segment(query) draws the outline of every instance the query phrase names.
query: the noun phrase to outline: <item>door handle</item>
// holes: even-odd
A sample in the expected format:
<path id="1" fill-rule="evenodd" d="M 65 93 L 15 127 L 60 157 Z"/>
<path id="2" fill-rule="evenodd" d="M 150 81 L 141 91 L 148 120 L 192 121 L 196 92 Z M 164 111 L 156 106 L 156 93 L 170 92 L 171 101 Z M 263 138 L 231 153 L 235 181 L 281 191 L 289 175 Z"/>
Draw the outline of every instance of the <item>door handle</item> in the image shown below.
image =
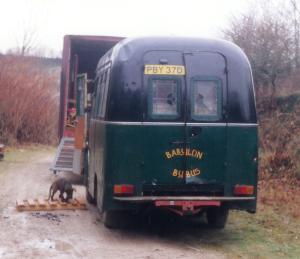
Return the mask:
<path id="1" fill-rule="evenodd" d="M 202 130 L 202 128 L 198 127 L 192 127 L 190 131 L 190 137 L 194 137 L 201 134 Z"/>
<path id="2" fill-rule="evenodd" d="M 186 142 L 182 141 L 172 141 L 169 143 L 179 145 L 179 144 L 183 144 Z"/>
<path id="3" fill-rule="evenodd" d="M 189 144 L 189 142 L 185 141 L 171 141 L 170 144 L 181 145 L 185 144 Z"/>

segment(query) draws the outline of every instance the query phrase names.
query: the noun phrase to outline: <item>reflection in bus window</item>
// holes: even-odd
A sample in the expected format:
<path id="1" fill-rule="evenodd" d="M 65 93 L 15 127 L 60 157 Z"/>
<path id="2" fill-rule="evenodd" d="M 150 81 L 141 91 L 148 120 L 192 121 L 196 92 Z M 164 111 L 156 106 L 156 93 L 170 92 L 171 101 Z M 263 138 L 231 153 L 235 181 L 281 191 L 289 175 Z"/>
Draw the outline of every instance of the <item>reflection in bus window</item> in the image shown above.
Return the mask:
<path id="1" fill-rule="evenodd" d="M 106 109 L 107 98 L 107 94 L 109 81 L 109 76 L 110 68 L 108 68 L 105 72 L 104 77 L 102 89 L 102 95 L 101 104 L 100 117 L 103 118 L 104 118 Z"/>
<path id="2" fill-rule="evenodd" d="M 96 103 L 97 105 L 96 97 L 97 99 L 97 94 L 99 90 L 98 89 L 99 85 L 98 87 L 99 81 L 99 77 L 97 77 L 95 81 L 95 89 L 93 93 L 92 94 L 92 111 L 93 117 L 96 117 L 97 113 L 97 106 Z"/>
<path id="3" fill-rule="evenodd" d="M 176 80 L 156 79 L 151 81 L 152 83 L 152 100 L 151 107 L 152 105 L 151 113 L 152 117 L 158 116 L 167 117 L 177 117 L 178 113 L 178 102 L 177 97 L 178 99 L 177 93 L 178 83 Z"/>
<path id="4" fill-rule="evenodd" d="M 218 119 L 220 112 L 219 110 L 220 108 L 218 104 L 222 100 L 218 100 L 218 81 L 210 80 L 211 81 L 200 80 L 196 80 L 193 82 L 192 111 L 192 117 L 196 119 Z"/>
<path id="5" fill-rule="evenodd" d="M 98 92 L 96 101 L 97 109 L 96 114 L 97 112 L 97 117 L 102 118 L 104 118 L 105 114 L 106 106 L 107 90 L 109 81 L 109 73 L 110 69 L 109 67 L 106 71 L 102 72 L 98 87 Z"/>

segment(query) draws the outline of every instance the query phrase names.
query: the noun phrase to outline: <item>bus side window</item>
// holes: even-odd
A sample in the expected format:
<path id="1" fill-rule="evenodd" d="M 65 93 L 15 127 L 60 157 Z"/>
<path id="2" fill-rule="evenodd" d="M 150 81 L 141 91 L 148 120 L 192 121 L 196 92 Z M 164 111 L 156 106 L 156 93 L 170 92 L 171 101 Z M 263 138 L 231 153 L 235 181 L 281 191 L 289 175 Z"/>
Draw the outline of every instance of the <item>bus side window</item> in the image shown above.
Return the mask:
<path id="1" fill-rule="evenodd" d="M 216 121 L 221 119 L 222 100 L 222 94 L 221 81 L 217 79 L 207 79 L 196 78 L 192 79 L 191 104 L 192 105 L 191 110 L 191 115 L 192 119 L 200 121 Z"/>
<path id="2" fill-rule="evenodd" d="M 99 109 L 99 108 L 101 104 L 101 98 L 102 88 L 103 74 L 101 74 L 99 78 L 98 84 L 97 87 L 96 99 L 94 100 L 96 100 L 95 105 L 95 117 L 98 117 Z"/>
<path id="3" fill-rule="evenodd" d="M 99 118 L 104 118 L 105 114 L 107 98 L 108 87 L 109 81 L 109 76 L 110 68 L 107 68 L 103 74 L 101 75 L 103 76 L 101 82 L 101 93 L 99 99 L 100 102 L 98 111 L 97 113 Z"/>
<path id="4" fill-rule="evenodd" d="M 153 119 L 177 119 L 180 115 L 180 90 L 179 79 L 163 78 L 153 78 L 149 79 L 148 92 L 148 115 Z"/>
<path id="5" fill-rule="evenodd" d="M 97 117 L 100 117 L 100 114 L 102 102 L 103 88 L 104 74 L 102 70 L 101 75 L 101 77 L 99 87 L 100 91 L 99 92 L 98 102 L 97 111 Z"/>
<path id="6" fill-rule="evenodd" d="M 92 117 L 96 117 L 97 105 L 97 100 L 96 102 L 98 91 L 99 93 L 99 77 L 97 77 L 95 81 L 95 89 L 93 93 L 92 94 Z"/>

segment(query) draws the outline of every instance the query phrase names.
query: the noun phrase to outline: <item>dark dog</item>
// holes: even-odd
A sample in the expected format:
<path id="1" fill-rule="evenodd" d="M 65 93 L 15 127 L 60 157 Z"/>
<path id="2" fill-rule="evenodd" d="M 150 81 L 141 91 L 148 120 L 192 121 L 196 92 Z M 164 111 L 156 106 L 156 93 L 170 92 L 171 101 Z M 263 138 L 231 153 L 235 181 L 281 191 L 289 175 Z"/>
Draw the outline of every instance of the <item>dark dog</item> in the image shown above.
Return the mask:
<path id="1" fill-rule="evenodd" d="M 51 197 L 51 201 L 53 201 L 53 198 L 56 192 L 58 191 L 60 192 L 59 197 L 63 202 L 68 202 L 68 200 L 73 198 L 73 191 L 77 191 L 72 187 L 72 185 L 67 179 L 63 178 L 58 178 L 60 179 L 55 180 L 50 187 L 49 192 L 49 194 L 48 201 Z M 64 193 L 66 193 L 66 198 L 64 198 Z"/>

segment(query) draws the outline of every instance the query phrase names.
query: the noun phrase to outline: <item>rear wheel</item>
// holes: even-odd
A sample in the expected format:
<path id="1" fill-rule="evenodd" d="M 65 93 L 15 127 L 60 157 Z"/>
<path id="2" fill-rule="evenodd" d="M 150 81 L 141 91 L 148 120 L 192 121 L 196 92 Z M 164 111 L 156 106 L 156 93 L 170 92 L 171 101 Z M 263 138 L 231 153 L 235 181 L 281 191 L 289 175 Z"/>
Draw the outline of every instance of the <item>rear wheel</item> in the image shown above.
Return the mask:
<path id="1" fill-rule="evenodd" d="M 227 220 L 229 211 L 228 208 L 222 207 L 211 207 L 213 208 L 210 208 L 206 211 L 206 215 L 207 221 L 210 227 L 218 229 L 221 229 L 225 227 Z"/>
<path id="2" fill-rule="evenodd" d="M 130 226 L 131 219 L 131 215 L 130 212 L 126 211 L 107 211 L 103 212 L 102 218 L 104 225 L 108 228 L 113 229 L 122 228 Z"/>
<path id="3" fill-rule="evenodd" d="M 95 174 L 94 183 L 94 197 L 91 195 L 88 189 L 88 186 L 86 186 L 86 198 L 88 202 L 88 203 L 96 205 L 94 204 L 97 204 L 97 178 Z"/>
<path id="4" fill-rule="evenodd" d="M 86 188 L 86 199 L 88 202 L 88 203 L 92 204 L 96 204 L 96 200 L 93 198 L 89 192 L 87 186 Z"/>

